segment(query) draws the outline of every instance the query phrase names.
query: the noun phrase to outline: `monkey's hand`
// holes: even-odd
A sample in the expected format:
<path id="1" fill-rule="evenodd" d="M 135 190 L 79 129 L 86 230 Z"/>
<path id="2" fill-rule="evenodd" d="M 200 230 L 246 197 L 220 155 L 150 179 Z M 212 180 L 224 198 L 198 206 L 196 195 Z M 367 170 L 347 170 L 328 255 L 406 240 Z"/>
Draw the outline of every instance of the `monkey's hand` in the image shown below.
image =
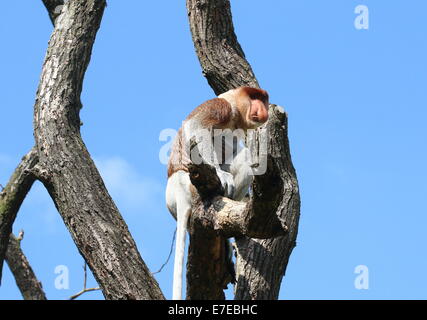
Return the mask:
<path id="1" fill-rule="evenodd" d="M 232 199 L 234 195 L 235 190 L 235 186 L 233 176 L 231 173 L 224 171 L 219 168 L 217 168 L 217 174 L 220 180 L 225 192 L 224 196 Z"/>

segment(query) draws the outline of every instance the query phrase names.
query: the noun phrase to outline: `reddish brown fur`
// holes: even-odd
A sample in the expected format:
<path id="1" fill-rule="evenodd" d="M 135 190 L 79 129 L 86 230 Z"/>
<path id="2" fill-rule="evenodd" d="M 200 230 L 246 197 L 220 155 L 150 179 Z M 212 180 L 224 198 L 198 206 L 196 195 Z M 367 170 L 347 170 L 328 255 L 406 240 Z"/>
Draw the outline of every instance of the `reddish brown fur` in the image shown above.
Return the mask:
<path id="1" fill-rule="evenodd" d="M 174 173 L 180 170 L 188 171 L 187 166 L 190 162 L 189 158 L 185 151 L 184 143 L 183 139 L 182 128 L 180 128 L 172 145 L 170 156 L 168 163 L 168 178 Z"/>
<path id="2" fill-rule="evenodd" d="M 251 100 L 261 100 L 268 110 L 268 94 L 265 90 L 248 87 L 241 87 L 237 89 L 236 98 L 237 110 L 239 111 L 233 120 L 232 107 L 228 101 L 222 98 L 215 98 L 207 101 L 194 109 L 186 119 L 187 120 L 194 118 L 200 121 L 201 125 L 206 128 L 224 129 L 229 128 L 233 129 L 240 128 L 245 130 L 249 128 L 247 121 L 248 114 L 251 106 Z M 168 177 L 179 170 L 188 171 L 187 166 L 190 162 L 190 159 L 186 152 L 185 144 L 181 127 L 172 146 L 170 158 L 168 164 Z"/>
<path id="3" fill-rule="evenodd" d="M 201 123 L 203 127 L 224 128 L 226 128 L 231 120 L 231 105 L 224 99 L 216 98 L 207 101 L 194 109 L 186 119 L 197 118 Z M 181 170 L 188 172 L 187 166 L 190 162 L 190 159 L 186 152 L 182 130 L 181 127 L 172 146 L 170 157 L 168 164 L 168 178 L 175 172 Z"/>
<path id="4" fill-rule="evenodd" d="M 203 127 L 210 128 L 208 127 L 219 128 L 225 128 L 229 123 L 231 119 L 232 110 L 231 106 L 225 99 L 219 98 L 216 98 L 209 100 L 199 106 L 191 112 L 187 119 L 193 118 L 199 118 Z"/>

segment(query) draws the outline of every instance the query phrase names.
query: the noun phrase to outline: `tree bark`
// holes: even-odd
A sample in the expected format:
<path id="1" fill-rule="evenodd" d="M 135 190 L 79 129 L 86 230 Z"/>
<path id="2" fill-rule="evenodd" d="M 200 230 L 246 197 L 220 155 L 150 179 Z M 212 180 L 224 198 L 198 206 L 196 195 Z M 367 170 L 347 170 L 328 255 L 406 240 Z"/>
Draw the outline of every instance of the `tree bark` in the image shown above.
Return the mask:
<path id="1" fill-rule="evenodd" d="M 35 180 L 35 178 L 30 171 L 36 164 L 38 160 L 37 150 L 34 148 L 25 156 L 24 156 L 21 162 L 15 170 L 5 188 L 0 193 L 0 282 L 1 280 L 3 263 L 9 241 L 9 238 L 12 232 L 12 227 L 22 203 L 32 186 Z"/>
<path id="2" fill-rule="evenodd" d="M 269 138 L 268 147 L 268 166 L 266 175 L 256 176 L 253 186 L 255 198 L 260 194 L 268 194 L 279 197 L 274 200 L 275 205 L 266 201 L 263 210 L 274 210 L 282 225 L 286 231 L 286 235 L 275 238 L 265 239 L 253 239 L 246 236 L 236 238 L 236 248 L 237 252 L 236 265 L 237 283 L 235 289 L 235 300 L 270 300 L 278 298 L 280 287 L 287 265 L 288 261 L 296 242 L 300 212 L 300 201 L 299 190 L 295 170 L 292 164 L 287 133 L 288 125 L 286 114 L 280 109 L 275 109 L 274 114 L 270 108 L 268 126 L 268 134 Z"/>
<path id="3" fill-rule="evenodd" d="M 230 4 L 230 0 L 187 0 L 187 8 L 191 33 L 196 52 L 201 65 L 203 74 L 216 95 L 218 95 L 231 89 L 241 86 L 259 87 L 258 83 L 250 65 L 246 60 L 244 53 L 240 45 L 234 32 Z"/>
<path id="4" fill-rule="evenodd" d="M 269 119 L 267 127 L 268 145 L 267 171 L 265 175 L 256 176 L 252 187 L 253 195 L 243 211 L 252 210 L 254 219 L 259 223 L 258 237 L 270 227 L 280 225 L 282 229 L 282 235 L 263 240 L 250 238 L 247 226 L 242 235 L 236 234 L 236 270 L 237 282 L 235 288 L 235 299 L 277 299 L 281 283 L 288 261 L 296 240 L 300 209 L 300 202 L 297 178 L 291 159 L 287 131 L 287 117 L 282 108 L 273 106 L 269 112 Z M 187 0 L 187 7 L 191 32 L 196 51 L 204 74 L 213 90 L 217 95 L 230 89 L 242 86 L 260 87 L 237 39 L 233 25 L 229 0 Z M 223 200 L 214 197 L 198 204 L 192 215 L 190 230 L 190 244 L 187 277 L 187 298 L 200 297 L 211 299 L 223 298 L 219 293 L 222 282 L 217 280 L 224 268 L 220 262 L 203 258 L 203 246 L 213 248 L 218 247 L 219 240 L 213 237 L 230 236 L 210 227 L 201 227 L 204 221 L 218 218 L 218 211 L 211 208 L 221 208 L 218 203 Z M 216 287 L 205 294 L 197 295 L 197 291 L 203 290 L 210 285 Z M 212 249 L 204 254 L 219 257 L 218 250 Z M 220 264 L 217 268 L 196 263 L 199 259 L 208 264 Z"/>
<path id="5" fill-rule="evenodd" d="M 279 219 L 274 210 L 266 210 L 266 206 L 278 204 L 271 200 L 275 198 L 268 194 L 269 199 L 262 199 L 258 198 L 248 202 L 232 200 L 223 196 L 224 192 L 214 167 L 208 164 L 202 163 L 200 164 L 191 164 L 188 166 L 191 181 L 198 191 L 198 197 L 193 203 L 192 224 L 196 223 L 200 224 L 201 229 L 206 229 L 215 231 L 215 233 L 228 238 L 234 237 L 249 236 L 255 238 L 270 238 L 285 235 L 287 227 L 283 227 Z"/>
<path id="6" fill-rule="evenodd" d="M 50 40 L 43 67 L 34 110 L 34 131 L 39 159 L 38 165 L 33 169 L 33 173 L 43 182 L 54 202 L 75 243 L 94 275 L 107 299 L 164 299 L 157 283 L 141 258 L 127 226 L 107 191 L 101 178 L 81 138 L 79 112 L 82 106 L 80 100 L 84 74 L 89 63 L 93 44 L 106 4 L 105 0 L 70 0 L 65 3 L 61 14 L 55 19 L 55 27 Z"/>
<path id="7" fill-rule="evenodd" d="M 10 237 L 6 255 L 6 260 L 12 273 L 14 276 L 17 285 L 22 295 L 25 300 L 47 300 L 41 284 L 36 277 L 31 267 L 20 246 L 20 241 L 12 233 Z"/>

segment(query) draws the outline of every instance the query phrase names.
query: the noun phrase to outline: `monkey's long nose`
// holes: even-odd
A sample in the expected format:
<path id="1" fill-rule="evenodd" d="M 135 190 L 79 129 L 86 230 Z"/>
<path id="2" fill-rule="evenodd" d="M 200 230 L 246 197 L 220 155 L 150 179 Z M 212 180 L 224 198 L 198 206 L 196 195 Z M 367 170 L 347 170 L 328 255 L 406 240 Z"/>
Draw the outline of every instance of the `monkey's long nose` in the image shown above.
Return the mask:
<path id="1" fill-rule="evenodd" d="M 259 113 L 258 118 L 259 118 L 259 122 L 265 123 L 268 119 L 268 112 L 264 107 L 263 110 Z"/>
<path id="2" fill-rule="evenodd" d="M 265 123 L 268 119 L 268 111 L 264 108 L 258 108 L 257 112 L 256 113 L 252 115 L 252 121 L 261 123 Z"/>

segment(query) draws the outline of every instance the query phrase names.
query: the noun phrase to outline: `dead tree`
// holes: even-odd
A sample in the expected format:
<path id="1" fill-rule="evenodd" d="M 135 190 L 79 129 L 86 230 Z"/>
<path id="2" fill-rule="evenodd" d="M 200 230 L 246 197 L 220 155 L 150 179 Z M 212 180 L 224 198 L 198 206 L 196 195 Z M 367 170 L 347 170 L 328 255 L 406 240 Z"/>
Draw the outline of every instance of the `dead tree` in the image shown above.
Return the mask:
<path id="1" fill-rule="evenodd" d="M 9 263 L 15 264 L 24 261 L 11 234 L 13 224 L 20 206 L 35 180 L 42 181 L 53 200 L 80 253 L 94 275 L 106 299 L 164 299 L 162 292 L 141 257 L 127 226 L 110 196 L 80 135 L 80 96 L 85 72 L 90 60 L 92 49 L 106 4 L 106 0 L 43 0 L 54 28 L 49 42 L 34 106 L 34 128 L 35 146 L 23 159 L 0 195 L 0 272 L 6 253 Z M 223 287 L 231 280 L 225 261 L 224 240 L 230 237 L 235 237 L 237 282 L 235 288 L 235 299 L 277 299 L 280 286 L 297 234 L 300 203 L 297 179 L 291 160 L 287 132 L 287 116 L 282 108 L 272 104 L 267 127 L 266 173 L 255 177 L 251 198 L 246 202 L 238 202 L 222 197 L 219 182 L 214 170 L 205 164 L 190 167 L 191 178 L 199 193 L 190 223 L 190 247 L 187 277 L 187 299 L 224 299 Z M 204 74 L 216 94 L 244 85 L 259 87 L 258 82 L 234 34 L 229 0 L 187 0 L 188 15 L 194 43 Z M 41 287 L 27 297 L 45 298 Z M 249 143 L 256 145 L 261 143 L 261 135 L 257 134 Z M 28 269 L 20 275 L 27 275 L 29 281 L 37 282 Z M 22 259 L 12 258 L 17 252 Z M 9 238 L 12 245 L 7 252 Z"/>

